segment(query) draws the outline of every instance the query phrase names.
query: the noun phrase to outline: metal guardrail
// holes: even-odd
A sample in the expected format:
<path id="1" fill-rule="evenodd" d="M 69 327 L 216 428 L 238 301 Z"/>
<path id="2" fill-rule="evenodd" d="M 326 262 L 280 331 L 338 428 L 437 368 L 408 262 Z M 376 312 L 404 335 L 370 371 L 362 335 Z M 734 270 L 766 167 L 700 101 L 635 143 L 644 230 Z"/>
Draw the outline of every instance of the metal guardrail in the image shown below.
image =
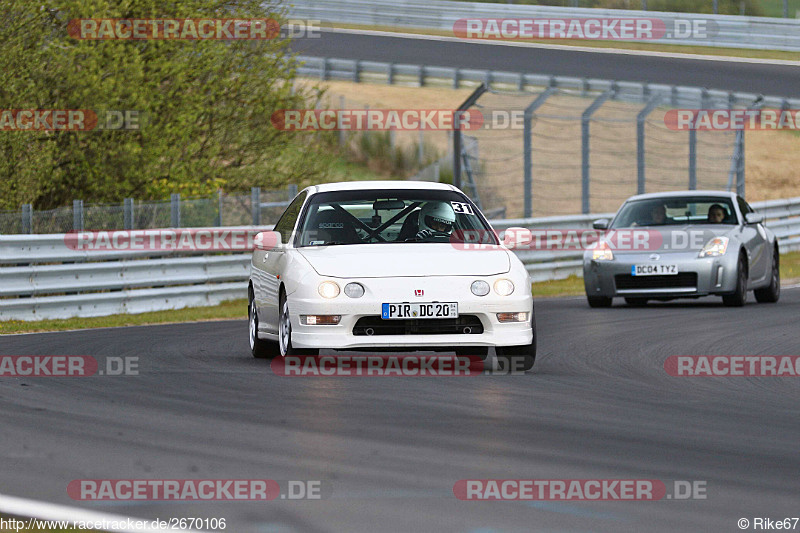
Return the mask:
<path id="1" fill-rule="evenodd" d="M 85 317 L 170 310 L 187 307 L 215 305 L 223 301 L 246 297 L 246 282 L 249 276 L 250 258 L 249 253 L 209 254 L 168 251 L 135 251 L 91 252 L 74 250 L 67 245 L 66 234 L 0 236 L 0 320 L 37 320 L 80 316 Z M 782 252 L 800 250 L 800 197 L 784 200 L 774 200 L 752 204 L 754 208 L 765 215 L 768 227 L 779 236 Z M 516 251 L 535 281 L 558 279 L 582 274 L 582 251 L 563 252 L 540 250 Z M 587 229 L 596 218 L 612 217 L 612 213 L 520 219 L 493 220 L 494 230 L 501 231 L 513 227 L 536 229 Z M 226 228 L 208 228 L 208 231 L 224 231 Z M 253 232 L 271 227 L 250 228 Z"/>
<path id="2" fill-rule="evenodd" d="M 300 64 L 298 71 L 299 76 L 319 78 L 325 80 L 344 80 L 356 82 L 378 82 L 392 84 L 409 84 L 417 86 L 436 85 L 446 85 L 455 88 L 476 86 L 483 82 L 494 88 L 533 92 L 549 87 L 587 93 L 615 90 L 613 100 L 641 103 L 659 95 L 663 104 L 673 107 L 733 108 L 738 107 L 746 108 L 761 96 L 760 105 L 765 108 L 798 108 L 800 100 L 752 93 L 733 92 L 695 87 L 571 77 L 489 70 L 393 63 L 299 55 L 297 59 Z"/>
<path id="3" fill-rule="evenodd" d="M 74 235 L 66 234 L 16 235 L 0 236 L 0 320 L 34 320 L 131 314 L 212 305 L 247 296 L 246 287 L 250 266 L 250 253 L 209 253 L 168 249 L 91 251 L 76 249 Z M 223 235 L 232 228 L 189 228 L 187 231 L 205 230 L 208 235 Z M 251 234 L 268 229 L 273 226 L 235 228 Z M 159 231 L 144 230 L 135 233 L 148 236 Z M 182 230 L 163 230 L 169 233 Z"/>
<path id="4" fill-rule="evenodd" d="M 675 28 L 677 21 L 707 21 L 707 27 L 711 29 L 704 38 L 665 38 L 653 39 L 646 42 L 700 46 L 770 50 L 800 51 L 800 20 L 776 18 L 606 9 L 539 6 L 491 3 L 444 1 L 440 0 L 294 0 L 288 12 L 291 18 L 318 20 L 326 22 L 439 30 L 453 32 L 454 23 L 460 19 L 501 18 L 657 18 L 662 20 L 667 29 Z"/>

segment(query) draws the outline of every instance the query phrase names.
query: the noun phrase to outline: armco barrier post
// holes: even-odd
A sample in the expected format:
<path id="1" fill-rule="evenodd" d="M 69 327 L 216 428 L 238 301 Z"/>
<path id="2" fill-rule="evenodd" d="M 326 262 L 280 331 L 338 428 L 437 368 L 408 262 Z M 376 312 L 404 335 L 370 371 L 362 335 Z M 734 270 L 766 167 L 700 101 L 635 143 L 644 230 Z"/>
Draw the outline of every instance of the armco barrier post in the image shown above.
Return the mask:
<path id="1" fill-rule="evenodd" d="M 32 204 L 22 204 L 21 221 L 21 232 L 24 234 L 33 234 L 33 211 Z"/>
<path id="2" fill-rule="evenodd" d="M 180 220 L 181 216 L 180 209 L 180 193 L 172 193 L 171 196 L 171 227 L 175 228 L 179 228 L 181 223 Z"/>
<path id="3" fill-rule="evenodd" d="M 123 229 L 128 230 L 134 229 L 134 200 L 131 198 L 125 198 L 123 204 L 123 214 L 124 218 L 123 223 Z"/>
<path id="4" fill-rule="evenodd" d="M 217 226 L 223 226 L 223 191 L 220 189 L 218 189 L 217 194 L 218 213 L 217 216 Z"/>
<path id="5" fill-rule="evenodd" d="M 256 226 L 260 225 L 261 206 L 260 193 L 261 192 L 260 187 L 251 187 L 251 209 L 252 225 Z"/>
<path id="6" fill-rule="evenodd" d="M 73 200 L 73 231 L 83 231 L 84 227 L 84 217 L 83 200 Z"/>

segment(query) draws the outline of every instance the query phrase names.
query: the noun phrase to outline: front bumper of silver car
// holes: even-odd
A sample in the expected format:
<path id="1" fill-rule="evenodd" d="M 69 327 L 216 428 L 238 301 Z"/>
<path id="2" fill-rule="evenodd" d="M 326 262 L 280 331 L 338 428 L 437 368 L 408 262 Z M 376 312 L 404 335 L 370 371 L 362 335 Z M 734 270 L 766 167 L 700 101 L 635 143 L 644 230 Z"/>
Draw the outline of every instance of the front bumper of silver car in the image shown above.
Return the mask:
<path id="1" fill-rule="evenodd" d="M 586 292 L 588 296 L 669 298 L 692 297 L 732 293 L 736 288 L 738 255 L 729 253 L 721 256 L 700 258 L 697 251 L 660 254 L 656 260 L 651 253 L 616 253 L 613 260 L 603 261 L 593 260 L 590 251 L 585 254 L 583 269 Z M 677 265 L 677 274 L 646 276 L 633 276 L 632 269 L 637 265 L 663 265 Z"/>

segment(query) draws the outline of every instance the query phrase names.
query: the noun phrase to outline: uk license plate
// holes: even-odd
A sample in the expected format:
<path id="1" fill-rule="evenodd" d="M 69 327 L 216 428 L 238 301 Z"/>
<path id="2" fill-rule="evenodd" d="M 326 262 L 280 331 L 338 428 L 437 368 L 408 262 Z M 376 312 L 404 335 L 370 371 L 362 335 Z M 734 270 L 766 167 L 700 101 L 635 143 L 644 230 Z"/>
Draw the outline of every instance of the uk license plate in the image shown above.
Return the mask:
<path id="1" fill-rule="evenodd" d="M 383 303 L 381 315 L 382 319 L 445 319 L 458 317 L 458 304 L 454 302 L 436 302 L 432 303 Z"/>
<path id="2" fill-rule="evenodd" d="M 678 266 L 674 264 L 646 264 L 644 265 L 632 265 L 631 270 L 631 275 L 634 276 L 669 275 L 678 275 Z"/>

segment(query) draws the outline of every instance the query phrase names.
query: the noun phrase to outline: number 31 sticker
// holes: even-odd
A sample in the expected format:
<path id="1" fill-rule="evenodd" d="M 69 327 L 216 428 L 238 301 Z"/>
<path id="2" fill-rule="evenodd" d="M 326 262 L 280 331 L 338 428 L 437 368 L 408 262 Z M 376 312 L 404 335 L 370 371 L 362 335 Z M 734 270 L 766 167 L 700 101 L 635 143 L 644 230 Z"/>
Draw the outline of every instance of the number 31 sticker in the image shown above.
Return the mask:
<path id="1" fill-rule="evenodd" d="M 471 205 L 467 203 L 451 202 L 451 204 L 455 212 L 455 213 L 462 214 L 474 215 L 474 211 L 472 209 Z"/>

